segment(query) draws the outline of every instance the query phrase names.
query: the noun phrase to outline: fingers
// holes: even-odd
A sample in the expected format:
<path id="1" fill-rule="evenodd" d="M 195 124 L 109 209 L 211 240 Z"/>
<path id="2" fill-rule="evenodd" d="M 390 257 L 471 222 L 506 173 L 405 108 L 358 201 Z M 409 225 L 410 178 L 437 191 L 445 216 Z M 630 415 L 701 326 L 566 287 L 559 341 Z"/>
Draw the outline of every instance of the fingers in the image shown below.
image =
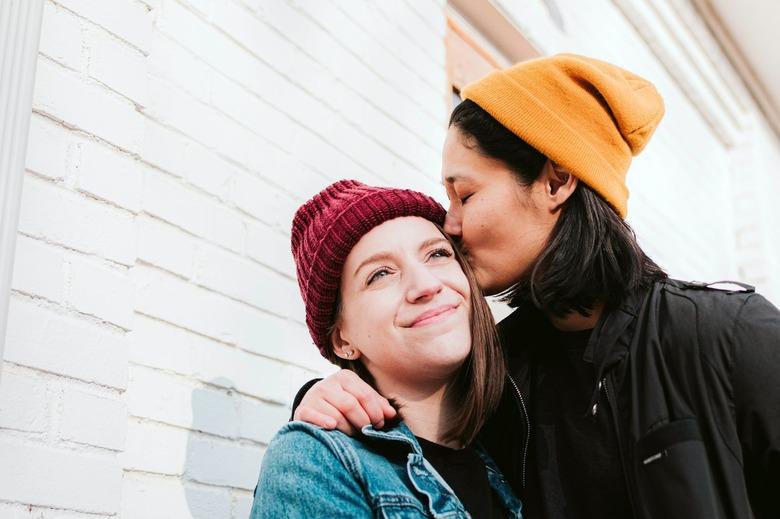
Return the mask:
<path id="1" fill-rule="evenodd" d="M 354 427 L 341 412 L 339 412 L 336 408 L 324 401 L 323 402 L 323 406 L 327 406 L 328 410 L 326 413 L 329 416 L 333 416 L 338 415 L 335 428 L 340 431 L 350 436 L 354 436 L 358 434 L 359 430 Z"/>
<path id="2" fill-rule="evenodd" d="M 388 420 L 396 417 L 397 413 L 396 409 L 392 407 L 387 399 L 382 398 L 382 403 L 381 407 L 385 420 Z"/>
<path id="3" fill-rule="evenodd" d="M 361 404 L 352 394 L 340 387 L 336 389 L 327 388 L 324 392 L 325 401 L 339 411 L 345 420 L 349 422 L 351 426 L 358 430 L 372 422 Z"/>
<path id="4" fill-rule="evenodd" d="M 353 396 L 362 409 L 369 421 L 375 428 L 379 429 L 384 428 L 385 420 L 395 416 L 395 411 L 386 399 L 380 395 L 370 386 L 357 376 L 353 377 L 347 377 L 340 382 L 343 390 Z M 357 425 L 353 421 L 353 425 Z"/>
<path id="5" fill-rule="evenodd" d="M 313 408 L 302 405 L 295 410 L 293 418 L 298 421 L 302 421 L 327 429 L 332 429 L 337 427 L 338 423 L 336 419 L 329 415 Z"/>
<path id="6" fill-rule="evenodd" d="M 304 396 L 294 415 L 294 419 L 305 421 L 329 429 L 335 428 L 352 436 L 367 424 L 373 424 L 375 428 L 383 428 L 386 420 L 396 417 L 396 412 L 385 398 L 380 395 L 369 385 L 353 372 L 345 369 L 338 372 L 315 384 Z"/>

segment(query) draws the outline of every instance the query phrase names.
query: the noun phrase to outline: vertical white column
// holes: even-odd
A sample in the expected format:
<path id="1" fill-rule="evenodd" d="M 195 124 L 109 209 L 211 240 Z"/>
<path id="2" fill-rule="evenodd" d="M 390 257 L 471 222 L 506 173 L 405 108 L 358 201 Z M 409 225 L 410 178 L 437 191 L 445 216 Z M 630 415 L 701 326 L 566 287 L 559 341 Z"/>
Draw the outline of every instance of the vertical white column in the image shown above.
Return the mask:
<path id="1" fill-rule="evenodd" d="M 0 374 L 2 370 L 2 362 L 6 328 L 21 193 L 32 105 L 32 98 L 41 24 L 43 0 L 0 0 Z"/>

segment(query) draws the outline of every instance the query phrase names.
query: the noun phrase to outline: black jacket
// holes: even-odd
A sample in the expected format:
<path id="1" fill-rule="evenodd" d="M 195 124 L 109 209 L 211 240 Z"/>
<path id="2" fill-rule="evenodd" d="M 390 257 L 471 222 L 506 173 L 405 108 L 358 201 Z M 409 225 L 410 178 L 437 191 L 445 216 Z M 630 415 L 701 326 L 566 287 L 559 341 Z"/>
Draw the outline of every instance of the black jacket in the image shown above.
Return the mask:
<path id="1" fill-rule="evenodd" d="M 598 412 L 599 406 L 610 406 L 620 446 L 620 455 L 634 513 L 636 518 L 780 518 L 780 312 L 751 288 L 740 291 L 714 290 L 702 284 L 669 280 L 628 298 L 619 308 L 605 313 L 592 334 L 585 352 L 585 360 L 593 363 L 596 371 L 591 408 L 582 412 Z M 533 402 L 534 382 L 545 374 L 541 327 L 550 325 L 537 309 L 520 308 L 499 324 L 512 378 L 500 407 L 483 430 L 481 439 L 518 493 L 529 502 L 528 515 L 554 516 L 548 503 L 550 482 L 538 468 L 544 465 L 545 449 L 534 432 L 533 414 L 529 410 Z M 528 488 L 526 479 L 533 479 L 538 488 Z M 535 470 L 535 478 L 528 478 L 528 470 Z"/>

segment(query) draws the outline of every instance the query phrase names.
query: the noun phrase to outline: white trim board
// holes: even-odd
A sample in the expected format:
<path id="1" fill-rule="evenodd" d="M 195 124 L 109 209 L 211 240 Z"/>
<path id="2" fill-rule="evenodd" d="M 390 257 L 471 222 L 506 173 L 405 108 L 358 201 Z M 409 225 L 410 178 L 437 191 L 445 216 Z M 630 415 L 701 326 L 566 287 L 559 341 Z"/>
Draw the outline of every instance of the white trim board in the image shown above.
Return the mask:
<path id="1" fill-rule="evenodd" d="M 43 8 L 43 0 L 0 0 L 0 7 L 0 376 L 2 371 L 2 362 L 7 320 L 22 185 L 32 105 L 32 101 Z"/>

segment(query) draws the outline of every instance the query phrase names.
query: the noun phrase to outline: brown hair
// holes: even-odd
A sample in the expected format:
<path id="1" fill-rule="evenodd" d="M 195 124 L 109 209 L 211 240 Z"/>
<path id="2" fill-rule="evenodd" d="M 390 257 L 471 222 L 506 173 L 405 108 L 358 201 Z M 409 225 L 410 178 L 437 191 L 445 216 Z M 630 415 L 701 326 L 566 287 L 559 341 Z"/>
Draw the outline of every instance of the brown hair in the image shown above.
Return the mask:
<path id="1" fill-rule="evenodd" d="M 438 229 L 448 240 L 454 251 L 455 257 L 466 276 L 471 291 L 470 306 L 470 323 L 471 351 L 458 370 L 448 391 L 447 398 L 451 398 L 459 403 L 452 419 L 452 425 L 445 431 L 443 438 L 448 441 L 457 441 L 463 445 L 468 445 L 474 440 L 486 420 L 496 408 L 502 395 L 506 373 L 505 360 L 496 329 L 494 319 L 470 266 L 449 236 L 437 225 Z M 363 380 L 376 389 L 375 381 L 360 359 L 352 360 L 340 358 L 330 347 L 326 356 L 329 361 L 342 368 L 352 370 Z M 331 327 L 331 334 L 337 327 L 341 314 L 340 294 L 337 298 L 334 322 Z"/>

